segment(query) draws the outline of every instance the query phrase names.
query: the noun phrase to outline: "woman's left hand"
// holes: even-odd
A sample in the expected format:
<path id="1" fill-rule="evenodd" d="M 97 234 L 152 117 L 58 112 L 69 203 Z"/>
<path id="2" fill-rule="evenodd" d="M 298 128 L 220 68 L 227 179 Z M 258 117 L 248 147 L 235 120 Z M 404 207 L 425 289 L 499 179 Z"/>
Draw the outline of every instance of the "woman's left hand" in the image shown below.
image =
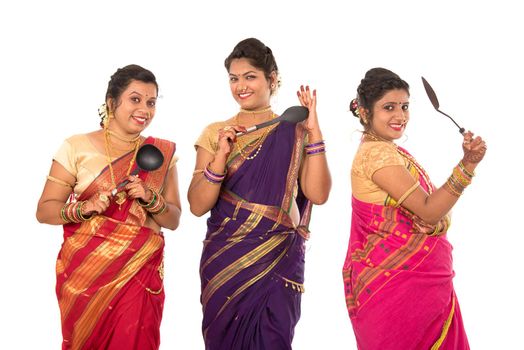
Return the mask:
<path id="1" fill-rule="evenodd" d="M 152 192 L 142 180 L 137 176 L 130 175 L 128 178 L 129 182 L 125 187 L 125 191 L 126 190 L 129 197 L 133 199 L 140 199 L 144 202 L 150 203 L 152 196 Z"/>
<path id="2" fill-rule="evenodd" d="M 304 87 L 302 84 L 299 91 L 297 91 L 297 95 L 302 106 L 309 108 L 309 114 L 307 119 L 304 124 L 309 134 L 311 134 L 315 132 L 319 132 L 320 130 L 316 108 L 317 98 L 316 93 L 316 89 L 311 93 L 309 86 Z"/>

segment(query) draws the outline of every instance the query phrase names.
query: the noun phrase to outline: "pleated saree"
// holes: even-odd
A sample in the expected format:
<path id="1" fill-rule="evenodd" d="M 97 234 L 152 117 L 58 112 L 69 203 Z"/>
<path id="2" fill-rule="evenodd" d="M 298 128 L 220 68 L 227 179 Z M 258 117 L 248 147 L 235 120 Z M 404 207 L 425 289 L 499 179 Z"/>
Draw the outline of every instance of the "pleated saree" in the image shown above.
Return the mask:
<path id="1" fill-rule="evenodd" d="M 425 350 L 432 349 L 465 350 L 469 347 L 452 281 L 454 274 L 452 266 L 452 247 L 446 237 L 447 225 L 443 226 L 432 235 L 419 232 L 413 225 L 414 215 L 400 206 L 396 207 L 394 199 L 390 198 L 383 204 L 369 203 L 352 197 L 352 217 L 350 242 L 343 272 L 347 306 L 359 350 Z M 434 189 L 425 171 L 406 150 L 399 147 L 392 152 L 398 152 L 405 165 L 414 178 L 427 193 L 431 193 Z M 381 163 L 388 151 L 384 148 L 381 152 Z M 375 157 L 370 154 L 366 154 L 366 162 Z M 379 143 L 375 142 L 373 147 L 378 147 Z"/>
<path id="2" fill-rule="evenodd" d="M 158 349 L 160 341 L 159 332 L 164 300 L 163 281 L 163 259 L 164 239 L 162 234 L 144 226 L 148 213 L 133 200 L 128 199 L 120 206 L 113 201 L 105 212 L 79 224 L 64 224 L 64 242 L 58 256 L 56 267 L 57 277 L 56 289 L 61 315 L 63 338 L 63 349 Z M 173 143 L 158 139 L 148 138 L 144 143 L 152 143 L 162 151 L 165 161 L 160 169 L 150 172 L 140 171 L 138 174 L 149 187 L 159 192 L 162 190 L 175 148 Z M 111 185 L 110 173 L 107 167 L 86 187 L 77 200 L 86 200 L 101 189 L 107 190 Z M 133 156 L 132 151 L 112 163 L 116 179 L 123 179 Z"/>
<path id="3" fill-rule="evenodd" d="M 302 125 L 282 122 L 265 138 L 260 149 L 247 145 L 243 152 L 252 155 L 257 152 L 256 157 L 248 160 L 239 153 L 231 155 L 227 167 L 227 176 L 222 185 L 220 196 L 207 222 L 208 229 L 204 245 L 200 268 L 202 287 L 201 301 L 203 308 L 203 332 L 206 349 L 213 350 L 221 349 L 234 350 L 268 350 L 291 349 L 295 326 L 299 320 L 301 295 L 303 291 L 305 240 L 309 234 L 307 228 L 310 216 L 311 204 L 303 195 L 297 182 L 303 153 L 305 132 Z M 296 202 L 301 216 L 300 223 L 295 227 L 290 216 L 291 206 Z"/>

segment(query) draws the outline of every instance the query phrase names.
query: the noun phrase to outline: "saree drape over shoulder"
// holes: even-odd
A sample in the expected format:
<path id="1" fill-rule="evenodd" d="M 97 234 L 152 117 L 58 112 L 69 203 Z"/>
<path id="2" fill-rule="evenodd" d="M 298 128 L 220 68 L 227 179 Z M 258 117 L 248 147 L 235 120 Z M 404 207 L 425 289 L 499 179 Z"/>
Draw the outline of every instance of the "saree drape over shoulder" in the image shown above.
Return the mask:
<path id="1" fill-rule="evenodd" d="M 356 337 L 358 348 L 362 350 L 379 350 L 444 349 L 463 350 L 469 347 L 452 281 L 454 274 L 452 266 L 452 247 L 446 237 L 447 224 L 432 235 L 419 232 L 413 226 L 414 215 L 402 207 L 397 207 L 391 198 L 383 205 L 364 202 L 352 197 L 352 217 L 350 242 L 343 270 L 347 307 Z M 406 159 L 407 168 L 414 178 L 427 193 L 431 193 L 434 189 L 425 172 L 405 150 L 399 147 L 397 152 Z"/>
<path id="2" fill-rule="evenodd" d="M 63 349 L 158 349 L 160 340 L 159 331 L 164 301 L 163 282 L 163 256 L 164 240 L 162 234 L 144 226 L 148 213 L 133 200 L 127 199 L 120 207 L 113 202 L 105 212 L 79 224 L 64 224 L 64 242 L 58 256 L 56 267 L 57 277 L 56 291 L 61 313 L 63 340 Z M 161 168 L 151 172 L 139 171 L 138 176 L 152 189 L 161 192 L 175 148 L 175 144 L 165 140 L 149 138 L 144 142 L 153 144 L 161 150 L 165 159 Z M 86 200 L 101 190 L 108 190 L 111 185 L 111 176 L 107 166 L 82 193 L 77 200 Z M 124 179 L 133 155 L 131 152 L 114 161 L 113 165 L 116 180 Z"/>
<path id="3" fill-rule="evenodd" d="M 295 326 L 300 316 L 300 304 L 304 274 L 304 244 L 308 234 L 307 226 L 309 221 L 311 204 L 303 195 L 297 183 L 303 150 L 305 133 L 302 125 L 282 122 L 268 135 L 255 158 L 248 160 L 238 154 L 231 156 L 227 167 L 228 171 L 218 200 L 207 222 L 208 228 L 203 250 L 200 269 L 202 286 L 203 332 L 206 349 L 249 350 L 263 349 L 270 350 L 290 349 Z M 301 216 L 300 224 L 295 227 L 289 214 L 294 201 L 294 193 L 298 193 L 296 200 Z M 248 146 L 244 150 L 246 154 L 258 152 Z"/>

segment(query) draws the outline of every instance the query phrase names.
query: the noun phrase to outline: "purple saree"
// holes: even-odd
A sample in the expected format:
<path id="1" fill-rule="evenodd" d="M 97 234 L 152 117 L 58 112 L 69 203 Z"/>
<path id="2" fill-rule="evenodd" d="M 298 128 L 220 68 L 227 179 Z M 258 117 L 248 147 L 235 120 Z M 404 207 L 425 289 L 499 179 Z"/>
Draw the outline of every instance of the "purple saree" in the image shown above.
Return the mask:
<path id="1" fill-rule="evenodd" d="M 302 125 L 282 122 L 268 135 L 258 155 L 251 160 L 246 160 L 239 154 L 233 155 L 228 165 L 228 174 L 222 186 L 221 194 L 207 222 L 208 228 L 203 250 L 200 269 L 202 288 L 201 300 L 203 307 L 203 332 L 206 349 L 212 350 L 223 349 L 231 350 L 262 349 L 291 349 L 294 328 L 300 316 L 300 304 L 304 274 L 304 243 L 308 234 L 307 227 L 310 215 L 311 205 L 299 189 L 296 200 L 301 216 L 300 224 L 295 228 L 289 215 L 297 182 L 303 150 L 305 133 Z M 256 152 L 248 146 L 244 149 L 247 153 Z"/>

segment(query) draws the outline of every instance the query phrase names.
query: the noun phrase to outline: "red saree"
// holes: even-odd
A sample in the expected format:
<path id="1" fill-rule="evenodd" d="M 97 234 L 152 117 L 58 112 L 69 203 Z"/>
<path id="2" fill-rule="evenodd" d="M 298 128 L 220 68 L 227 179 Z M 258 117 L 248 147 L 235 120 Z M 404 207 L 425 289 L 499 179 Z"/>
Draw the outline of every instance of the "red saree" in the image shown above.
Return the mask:
<path id="1" fill-rule="evenodd" d="M 347 306 L 359 349 L 368 350 L 448 349 L 459 350 L 469 349 L 456 296 L 453 288 L 452 247 L 446 238 L 446 228 L 432 236 L 416 231 L 413 225 L 413 215 L 401 207 L 387 206 L 362 202 L 353 197 L 352 202 L 352 217 L 350 242 L 343 272 Z M 399 148 L 399 153 L 408 159 L 410 165 L 408 169 L 428 193 L 433 192 L 433 187 L 424 171 L 406 151 Z"/>
<path id="2" fill-rule="evenodd" d="M 162 314 L 164 297 L 163 286 L 163 256 L 164 240 L 162 234 L 144 226 L 147 214 L 135 201 L 127 199 L 120 208 L 113 202 L 103 215 L 96 216 L 90 220 L 79 224 L 64 224 L 64 242 L 58 256 L 56 268 L 57 276 L 56 290 L 61 314 L 63 341 L 62 349 L 158 349 L 160 341 L 159 330 Z M 149 138 L 144 143 L 152 143 L 162 151 L 165 160 L 161 168 L 150 173 L 141 171 L 137 174 L 151 188 L 161 192 L 175 148 L 175 144 L 164 140 Z M 108 189 L 112 183 L 107 166 L 80 196 L 77 200 L 85 200 L 102 189 Z M 124 178 L 133 153 L 129 153 L 112 162 L 116 180 Z"/>

